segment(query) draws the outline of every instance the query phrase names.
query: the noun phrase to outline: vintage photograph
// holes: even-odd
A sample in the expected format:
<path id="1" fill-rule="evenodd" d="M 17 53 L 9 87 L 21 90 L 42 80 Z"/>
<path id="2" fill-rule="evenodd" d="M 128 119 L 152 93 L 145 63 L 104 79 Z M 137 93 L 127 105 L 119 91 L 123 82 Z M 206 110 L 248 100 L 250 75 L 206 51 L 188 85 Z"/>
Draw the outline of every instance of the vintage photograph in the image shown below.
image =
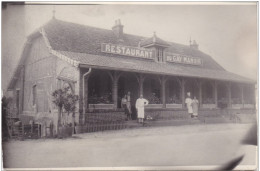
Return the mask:
<path id="1" fill-rule="evenodd" d="M 192 170 L 256 170 L 258 165 L 257 156 L 258 71 L 258 9 L 257 2 L 197 2 L 85 2 L 80 3 L 56 2 L 2 2 L 2 52 L 1 56 L 2 114 L 2 167 L 6 170 L 31 170 L 36 169 L 51 170 Z"/>

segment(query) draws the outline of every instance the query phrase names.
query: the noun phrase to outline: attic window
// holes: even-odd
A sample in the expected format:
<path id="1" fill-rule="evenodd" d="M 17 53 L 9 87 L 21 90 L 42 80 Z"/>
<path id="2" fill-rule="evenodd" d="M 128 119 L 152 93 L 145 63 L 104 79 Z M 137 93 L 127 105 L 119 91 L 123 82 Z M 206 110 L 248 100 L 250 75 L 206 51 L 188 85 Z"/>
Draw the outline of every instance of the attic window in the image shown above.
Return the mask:
<path id="1" fill-rule="evenodd" d="M 159 54 L 157 54 L 158 62 L 163 62 L 163 49 L 159 48 L 158 49 L 157 53 Z"/>
<path id="2" fill-rule="evenodd" d="M 58 79 L 57 86 L 59 89 L 68 88 L 69 93 L 70 93 L 74 94 L 75 92 L 75 85 L 73 81 L 65 79 L 59 78 Z"/>
<path id="3" fill-rule="evenodd" d="M 64 81 L 63 84 L 63 88 L 68 88 L 68 92 L 74 94 L 74 88 L 73 83 L 68 82 Z"/>

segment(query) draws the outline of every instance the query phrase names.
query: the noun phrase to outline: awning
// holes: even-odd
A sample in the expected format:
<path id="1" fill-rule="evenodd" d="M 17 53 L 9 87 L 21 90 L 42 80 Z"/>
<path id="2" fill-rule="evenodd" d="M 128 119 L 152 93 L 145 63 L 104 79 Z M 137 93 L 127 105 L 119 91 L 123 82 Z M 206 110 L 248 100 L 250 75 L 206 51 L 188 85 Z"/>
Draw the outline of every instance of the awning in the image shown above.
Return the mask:
<path id="1" fill-rule="evenodd" d="M 255 81 L 238 75 L 227 71 L 208 69 L 201 68 L 200 66 L 191 66 L 183 64 L 165 63 L 157 63 L 152 60 L 142 59 L 131 57 L 116 57 L 86 54 L 84 53 L 77 53 L 65 51 L 56 51 L 67 57 L 78 62 L 81 65 L 87 65 L 94 68 L 104 68 L 108 69 L 135 72 L 149 73 L 176 76 L 203 78 L 215 80 L 219 80 L 236 82 L 251 83 L 255 83 Z"/>

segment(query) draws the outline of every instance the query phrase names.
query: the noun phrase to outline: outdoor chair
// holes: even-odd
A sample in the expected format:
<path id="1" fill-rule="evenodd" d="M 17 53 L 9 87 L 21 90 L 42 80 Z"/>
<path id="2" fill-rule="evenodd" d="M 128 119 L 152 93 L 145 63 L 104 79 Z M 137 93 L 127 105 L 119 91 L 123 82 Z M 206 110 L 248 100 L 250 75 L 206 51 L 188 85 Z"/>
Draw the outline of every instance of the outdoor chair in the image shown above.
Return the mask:
<path id="1" fill-rule="evenodd" d="M 10 138 L 16 139 L 23 140 L 24 136 L 23 138 L 24 130 L 24 128 L 21 121 L 16 121 L 18 122 L 11 123 L 11 125 L 9 125 L 10 131 Z"/>

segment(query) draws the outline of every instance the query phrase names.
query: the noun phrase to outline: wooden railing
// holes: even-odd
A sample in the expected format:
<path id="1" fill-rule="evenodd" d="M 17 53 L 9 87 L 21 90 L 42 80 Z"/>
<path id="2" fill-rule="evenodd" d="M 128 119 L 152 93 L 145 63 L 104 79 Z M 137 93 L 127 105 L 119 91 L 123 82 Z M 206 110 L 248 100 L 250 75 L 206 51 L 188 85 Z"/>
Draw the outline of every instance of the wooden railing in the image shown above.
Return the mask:
<path id="1" fill-rule="evenodd" d="M 36 139 L 41 137 L 41 128 L 40 124 L 33 124 L 35 123 L 28 124 L 24 124 L 20 121 L 15 121 L 17 122 L 10 122 L 8 123 L 8 127 L 9 137 L 13 139 L 21 139 L 19 140 L 28 139 Z"/>
<path id="2" fill-rule="evenodd" d="M 86 121 L 85 125 L 80 127 L 78 131 L 78 132 L 82 133 L 87 132 L 94 132 L 108 130 L 117 130 L 126 128 L 125 119 L 126 121 L 126 115 L 122 112 L 104 112 L 100 113 L 87 113 L 86 116 Z"/>

